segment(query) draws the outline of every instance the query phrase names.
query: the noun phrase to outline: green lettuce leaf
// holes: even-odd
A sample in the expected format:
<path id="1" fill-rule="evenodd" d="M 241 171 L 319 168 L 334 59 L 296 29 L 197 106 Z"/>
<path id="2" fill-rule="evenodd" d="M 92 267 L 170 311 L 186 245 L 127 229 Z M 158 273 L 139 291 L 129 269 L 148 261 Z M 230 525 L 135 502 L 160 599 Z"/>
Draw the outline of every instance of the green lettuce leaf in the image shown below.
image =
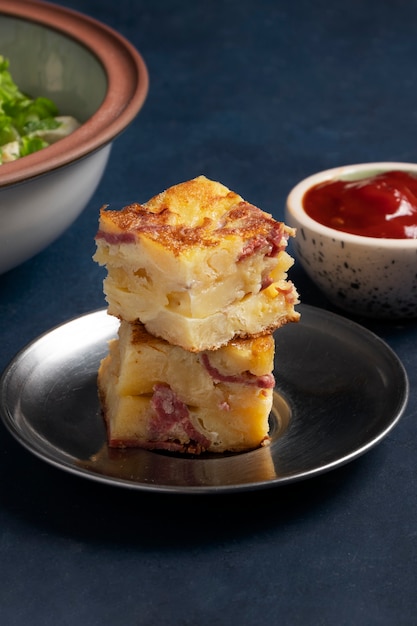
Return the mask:
<path id="1" fill-rule="evenodd" d="M 36 152 L 48 146 L 49 144 L 41 138 L 37 137 L 31 137 L 23 136 L 21 139 L 21 146 L 20 155 L 25 156 L 34 152 Z"/>
<path id="2" fill-rule="evenodd" d="M 53 118 L 59 114 L 59 110 L 53 101 L 46 97 L 31 98 L 22 92 L 14 81 L 9 70 L 9 60 L 0 54 L 0 146 L 18 140 L 21 145 L 21 157 L 50 145 L 41 138 L 29 136 L 39 131 L 56 129 L 62 124 Z"/>

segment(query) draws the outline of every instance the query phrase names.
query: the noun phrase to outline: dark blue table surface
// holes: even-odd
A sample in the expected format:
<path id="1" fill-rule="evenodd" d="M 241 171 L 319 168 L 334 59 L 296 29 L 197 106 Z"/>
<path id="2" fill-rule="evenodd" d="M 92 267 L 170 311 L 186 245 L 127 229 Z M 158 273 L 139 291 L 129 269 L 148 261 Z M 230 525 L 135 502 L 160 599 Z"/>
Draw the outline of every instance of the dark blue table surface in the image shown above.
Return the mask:
<path id="1" fill-rule="evenodd" d="M 384 339 L 398 353 L 408 373 L 411 387 L 409 405 L 399 424 L 381 444 L 355 462 L 317 478 L 281 488 L 224 496 L 177 496 L 133 492 L 90 482 L 53 468 L 25 450 L 0 426 L 0 622 L 15 625 L 188 625 L 242 624 L 405 626 L 417 624 L 417 349 L 417 323 L 358 321 Z M 417 0 L 286 1 L 220 0 L 205 2 L 178 0 L 70 0 L 60 3 L 93 16 L 121 32 L 142 52 L 150 73 L 150 90 L 145 106 L 131 127 L 115 141 L 106 174 L 84 212 L 65 234 L 35 258 L 0 277 L 0 372 L 21 347 L 48 329 L 72 317 L 105 306 L 101 283 L 103 272 L 92 261 L 99 206 L 110 203 L 115 209 L 133 201 L 143 201 L 169 186 L 202 173 L 220 181 L 281 220 L 287 191 L 303 177 L 321 169 L 357 161 L 417 161 Z M 296 264 L 291 274 L 305 304 L 333 309 Z"/>

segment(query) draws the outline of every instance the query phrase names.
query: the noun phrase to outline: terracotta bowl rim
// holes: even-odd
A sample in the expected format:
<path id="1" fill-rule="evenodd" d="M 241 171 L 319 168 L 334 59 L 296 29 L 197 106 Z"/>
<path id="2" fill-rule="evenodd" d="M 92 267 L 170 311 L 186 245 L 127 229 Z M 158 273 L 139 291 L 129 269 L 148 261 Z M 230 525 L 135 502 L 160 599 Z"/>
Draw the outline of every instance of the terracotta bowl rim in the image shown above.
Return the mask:
<path id="1" fill-rule="evenodd" d="M 149 78 L 147 68 L 141 55 L 125 37 L 110 27 L 80 12 L 40 0 L 0 0 L 0 15 L 14 17 L 50 28 L 73 40 L 90 51 L 102 65 L 107 81 L 107 90 L 102 103 L 96 112 L 75 131 L 68 136 L 40 151 L 0 166 L 0 188 L 22 182 L 58 169 L 82 158 L 108 144 L 132 122 L 141 108 L 146 98 L 149 85 Z"/>

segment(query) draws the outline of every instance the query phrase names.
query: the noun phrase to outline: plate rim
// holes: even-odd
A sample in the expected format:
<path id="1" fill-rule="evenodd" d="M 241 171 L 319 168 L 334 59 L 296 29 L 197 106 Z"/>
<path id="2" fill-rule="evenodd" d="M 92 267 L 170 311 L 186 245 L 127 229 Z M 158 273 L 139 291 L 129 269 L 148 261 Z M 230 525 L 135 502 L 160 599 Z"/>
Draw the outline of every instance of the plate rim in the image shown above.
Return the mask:
<path id="1" fill-rule="evenodd" d="M 351 319 L 325 309 L 306 304 L 302 304 L 297 306 L 301 314 L 300 325 L 303 318 L 303 311 L 313 316 L 323 316 L 337 325 L 347 326 L 352 331 L 363 335 L 384 350 L 398 370 L 403 382 L 401 398 L 397 412 L 378 434 L 358 448 L 334 460 L 303 472 L 276 477 L 266 480 L 242 483 L 206 485 L 176 485 L 141 482 L 99 473 L 70 463 L 71 455 L 61 450 L 58 455 L 48 454 L 39 447 L 36 442 L 29 440 L 19 427 L 15 418 L 6 401 L 7 389 L 23 358 L 39 343 L 52 334 L 85 318 L 97 316 L 104 319 L 108 318 L 109 334 L 113 325 L 116 335 L 118 320 L 109 315 L 106 308 L 100 308 L 74 316 L 55 325 L 30 341 L 14 355 L 0 376 L 0 417 L 3 424 L 14 439 L 33 455 L 54 467 L 81 478 L 85 478 L 102 484 L 134 490 L 161 493 L 202 494 L 250 491 L 282 486 L 319 476 L 349 463 L 363 455 L 380 443 L 399 422 L 405 411 L 409 398 L 409 379 L 404 365 L 399 357 L 386 341 L 370 330 Z M 51 452 L 57 449 L 50 443 Z"/>

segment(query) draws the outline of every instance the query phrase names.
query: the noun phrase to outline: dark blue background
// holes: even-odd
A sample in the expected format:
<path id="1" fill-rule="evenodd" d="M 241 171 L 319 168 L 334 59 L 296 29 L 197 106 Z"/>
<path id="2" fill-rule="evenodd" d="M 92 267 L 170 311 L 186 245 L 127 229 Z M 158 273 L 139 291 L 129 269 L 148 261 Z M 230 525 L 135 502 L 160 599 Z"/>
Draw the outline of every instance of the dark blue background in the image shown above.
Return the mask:
<path id="1" fill-rule="evenodd" d="M 404 362 L 411 384 L 410 404 L 398 426 L 377 448 L 348 466 L 318 478 L 284 488 L 224 497 L 166 496 L 127 492 L 82 480 L 48 466 L 23 449 L 0 427 L 0 621 L 12 625 L 204 625 L 242 624 L 404 626 L 417 624 L 417 396 L 417 323 L 382 323 L 358 320 L 386 340 Z M 417 2 L 413 0 L 289 1 L 69 0 L 60 4 L 89 14 L 121 32 L 142 52 L 150 73 L 150 91 L 143 110 L 128 130 L 115 141 L 106 175 L 87 208 L 72 227 L 50 247 L 30 261 L 0 277 L 0 372 L 26 343 L 53 326 L 79 314 L 105 306 L 101 285 L 103 271 L 92 262 L 99 207 L 106 203 L 118 208 L 133 201 L 142 202 L 170 185 L 203 174 L 220 181 L 281 220 L 287 193 L 302 178 L 323 168 L 363 161 L 417 161 Z M 332 309 L 297 265 L 290 273 L 305 303 Z"/>

